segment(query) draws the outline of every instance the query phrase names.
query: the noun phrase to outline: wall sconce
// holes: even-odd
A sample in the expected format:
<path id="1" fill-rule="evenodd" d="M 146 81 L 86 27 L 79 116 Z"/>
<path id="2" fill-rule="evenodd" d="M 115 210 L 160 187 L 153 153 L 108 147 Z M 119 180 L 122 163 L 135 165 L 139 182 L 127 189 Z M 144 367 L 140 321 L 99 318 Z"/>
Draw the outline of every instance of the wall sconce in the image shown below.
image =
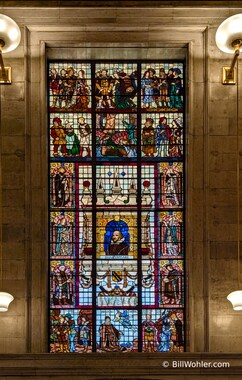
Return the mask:
<path id="1" fill-rule="evenodd" d="M 238 311 L 242 310 L 242 291 L 240 290 L 230 293 L 227 297 L 227 298 L 231 303 L 233 307 L 234 310 Z"/>
<path id="2" fill-rule="evenodd" d="M 239 55 L 242 50 L 242 14 L 237 14 L 228 18 L 221 23 L 217 30 L 215 38 L 218 48 L 222 51 L 229 54 L 233 54 L 234 56 L 230 67 L 223 67 L 223 71 L 222 84 L 236 84 L 236 76 L 235 65 Z"/>
<path id="3" fill-rule="evenodd" d="M 6 53 L 12 51 L 17 48 L 20 42 L 21 38 L 21 33 L 19 27 L 16 22 L 6 15 L 0 14 L 0 67 L 1 65 L 0 72 L 0 84 L 11 84 L 11 67 L 5 67 L 3 60 L 2 53 Z"/>
<path id="4" fill-rule="evenodd" d="M 11 294 L 4 292 L 0 292 L 0 312 L 4 312 L 8 311 L 9 304 L 14 300 L 14 298 Z"/>

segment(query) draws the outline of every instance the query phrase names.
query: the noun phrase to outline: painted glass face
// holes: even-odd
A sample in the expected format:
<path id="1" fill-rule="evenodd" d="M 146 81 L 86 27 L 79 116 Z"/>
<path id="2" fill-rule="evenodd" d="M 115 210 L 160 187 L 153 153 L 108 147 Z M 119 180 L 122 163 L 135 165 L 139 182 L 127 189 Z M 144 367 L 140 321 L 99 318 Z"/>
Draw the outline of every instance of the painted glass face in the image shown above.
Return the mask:
<path id="1" fill-rule="evenodd" d="M 184 109 L 184 62 L 178 61 L 116 61 L 57 61 L 48 63 L 48 85 L 49 189 L 49 349 L 51 353 L 132 352 L 184 352 L 185 299 L 184 248 L 184 140 L 185 132 Z"/>

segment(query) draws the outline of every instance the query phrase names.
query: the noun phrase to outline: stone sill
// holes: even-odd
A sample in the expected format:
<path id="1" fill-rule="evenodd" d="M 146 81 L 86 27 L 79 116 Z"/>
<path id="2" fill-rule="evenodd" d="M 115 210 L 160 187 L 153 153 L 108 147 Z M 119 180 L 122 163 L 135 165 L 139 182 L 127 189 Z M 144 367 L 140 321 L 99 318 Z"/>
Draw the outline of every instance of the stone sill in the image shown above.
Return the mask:
<path id="1" fill-rule="evenodd" d="M 156 380 L 161 379 L 161 375 L 174 376 L 195 376 L 218 375 L 222 376 L 237 375 L 242 375 L 242 354 L 236 353 L 173 353 L 144 353 L 122 354 L 118 353 L 106 354 L 101 354 L 94 353 L 90 354 L 0 354 L 0 378 L 5 377 L 37 376 L 40 377 L 44 376 L 65 377 L 69 379 L 73 376 L 79 379 L 96 379 L 100 380 L 109 379 L 115 379 L 124 380 L 129 379 Z M 210 367 L 215 363 L 229 363 L 229 368 L 220 368 Z M 173 363 L 174 361 L 178 363 L 175 369 Z"/>

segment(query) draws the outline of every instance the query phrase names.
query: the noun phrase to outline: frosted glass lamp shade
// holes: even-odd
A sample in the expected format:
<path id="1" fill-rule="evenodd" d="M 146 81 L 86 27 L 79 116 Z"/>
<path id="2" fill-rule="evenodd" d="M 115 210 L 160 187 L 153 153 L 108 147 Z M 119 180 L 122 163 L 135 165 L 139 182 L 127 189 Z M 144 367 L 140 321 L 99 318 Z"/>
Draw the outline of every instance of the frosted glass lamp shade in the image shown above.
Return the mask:
<path id="1" fill-rule="evenodd" d="M 238 40 L 242 40 L 242 14 L 237 14 L 228 18 L 221 23 L 216 32 L 215 40 L 217 45 L 220 50 L 226 53 L 233 54 L 234 54 L 235 50 L 233 46 L 232 45 L 233 41 Z M 242 47 L 240 47 L 240 52 L 242 51 Z"/>
<path id="2" fill-rule="evenodd" d="M 14 298 L 11 294 L 4 292 L 0 292 L 0 312 L 4 312 L 8 311 L 9 304 L 14 300 Z"/>
<path id="3" fill-rule="evenodd" d="M 231 293 L 227 296 L 227 299 L 232 303 L 233 309 L 238 311 L 241 310 L 242 310 L 242 290 L 238 290 Z"/>
<path id="4" fill-rule="evenodd" d="M 3 40 L 5 44 L 2 48 L 2 52 L 5 53 L 9 52 L 17 48 L 20 42 L 21 38 L 21 33 L 19 27 L 14 20 L 7 16 L 2 14 L 0 14 L 0 40 Z"/>

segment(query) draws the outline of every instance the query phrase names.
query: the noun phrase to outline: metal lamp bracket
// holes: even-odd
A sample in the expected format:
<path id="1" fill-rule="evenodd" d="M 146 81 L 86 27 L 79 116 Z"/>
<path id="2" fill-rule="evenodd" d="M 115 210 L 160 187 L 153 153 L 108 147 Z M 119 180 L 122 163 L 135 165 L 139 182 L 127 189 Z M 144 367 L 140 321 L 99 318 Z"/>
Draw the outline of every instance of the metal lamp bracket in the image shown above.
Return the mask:
<path id="1" fill-rule="evenodd" d="M 236 72 L 235 68 L 231 69 L 231 67 L 223 67 L 222 70 L 222 84 L 227 85 L 232 85 L 236 84 L 237 79 L 236 76 Z"/>
<path id="2" fill-rule="evenodd" d="M 2 49 L 5 45 L 4 39 L 0 38 L 0 84 L 11 84 L 12 81 L 11 72 L 12 74 L 11 67 L 5 67 L 4 64 L 2 54 Z"/>
<path id="3" fill-rule="evenodd" d="M 11 84 L 12 82 L 12 72 L 11 67 L 4 67 L 4 69 L 0 68 L 0 84 Z"/>
<path id="4" fill-rule="evenodd" d="M 240 53 L 240 49 L 242 45 L 242 38 L 239 38 L 235 40 L 231 44 L 234 49 L 234 55 L 233 60 L 230 67 L 223 67 L 222 78 L 222 84 L 236 84 L 237 79 L 236 76 L 235 64 L 236 64 L 238 57 Z"/>

